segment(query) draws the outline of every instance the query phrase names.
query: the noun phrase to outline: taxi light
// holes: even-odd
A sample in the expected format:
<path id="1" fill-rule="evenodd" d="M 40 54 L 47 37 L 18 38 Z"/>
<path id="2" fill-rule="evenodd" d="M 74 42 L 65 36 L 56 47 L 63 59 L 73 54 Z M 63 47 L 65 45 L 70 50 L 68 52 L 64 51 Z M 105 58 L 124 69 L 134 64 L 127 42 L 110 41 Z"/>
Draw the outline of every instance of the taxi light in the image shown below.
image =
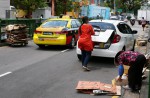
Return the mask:
<path id="1" fill-rule="evenodd" d="M 41 34 L 43 32 L 35 30 L 34 33 L 37 34 Z"/>
<path id="2" fill-rule="evenodd" d="M 113 42 L 111 43 L 116 43 L 120 41 L 121 37 L 121 36 L 116 34 L 114 37 Z"/>

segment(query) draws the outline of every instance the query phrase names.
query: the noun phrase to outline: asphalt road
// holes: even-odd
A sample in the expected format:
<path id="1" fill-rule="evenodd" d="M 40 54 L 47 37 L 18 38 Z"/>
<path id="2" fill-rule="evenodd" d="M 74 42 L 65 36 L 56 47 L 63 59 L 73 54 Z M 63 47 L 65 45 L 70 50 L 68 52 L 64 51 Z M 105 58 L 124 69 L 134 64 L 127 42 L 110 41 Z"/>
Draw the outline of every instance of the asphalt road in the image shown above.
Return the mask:
<path id="1" fill-rule="evenodd" d="M 67 49 L 67 47 L 50 47 L 46 49 L 40 49 L 31 41 L 30 41 L 28 46 L 24 47 L 7 47 L 9 46 L 0 47 L 0 98 L 100 98 L 98 97 L 105 98 L 111 98 L 111 96 L 94 96 L 86 94 L 81 94 L 77 93 L 75 89 L 77 85 L 78 81 L 100 81 L 102 82 L 111 84 L 111 80 L 117 75 L 117 69 L 114 65 L 113 63 L 113 59 L 103 58 L 92 58 L 89 64 L 89 67 L 93 70 L 89 72 L 84 72 L 81 67 L 81 63 L 77 58 L 75 49 Z M 139 34 L 142 34 L 141 28 L 137 25 L 136 25 L 132 28 L 140 31 Z"/>
<path id="2" fill-rule="evenodd" d="M 117 75 L 117 69 L 113 64 L 113 59 L 99 58 L 92 58 L 89 64 L 89 67 L 93 70 L 90 72 L 84 72 L 81 67 L 81 63 L 78 59 L 76 55 L 75 49 L 70 49 L 72 50 L 67 49 L 67 47 L 59 47 L 49 48 L 42 50 L 40 49 L 30 41 L 28 46 L 26 47 L 10 47 L 6 46 L 0 48 L 0 98 L 93 98 L 93 96 L 91 95 L 81 94 L 77 93 L 75 89 L 77 85 L 78 81 L 82 80 L 83 81 L 99 81 L 111 84 L 111 80 Z M 111 98 L 111 96 L 94 96 L 94 98 Z"/>

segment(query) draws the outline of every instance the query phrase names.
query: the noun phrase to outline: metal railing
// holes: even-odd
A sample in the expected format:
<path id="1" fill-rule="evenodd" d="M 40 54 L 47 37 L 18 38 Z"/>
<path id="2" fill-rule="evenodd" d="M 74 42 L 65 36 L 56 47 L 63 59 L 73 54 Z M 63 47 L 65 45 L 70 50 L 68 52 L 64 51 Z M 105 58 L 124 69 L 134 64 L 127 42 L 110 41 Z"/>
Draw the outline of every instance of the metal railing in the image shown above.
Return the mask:
<path id="1" fill-rule="evenodd" d="M 8 25 L 13 24 L 25 24 L 27 26 L 28 30 L 28 37 L 32 38 L 34 30 L 44 21 L 47 19 L 43 19 L 37 18 L 39 19 L 0 19 L 0 43 L 1 41 L 1 36 L 4 32 L 5 33 L 2 28 L 4 28 Z"/>

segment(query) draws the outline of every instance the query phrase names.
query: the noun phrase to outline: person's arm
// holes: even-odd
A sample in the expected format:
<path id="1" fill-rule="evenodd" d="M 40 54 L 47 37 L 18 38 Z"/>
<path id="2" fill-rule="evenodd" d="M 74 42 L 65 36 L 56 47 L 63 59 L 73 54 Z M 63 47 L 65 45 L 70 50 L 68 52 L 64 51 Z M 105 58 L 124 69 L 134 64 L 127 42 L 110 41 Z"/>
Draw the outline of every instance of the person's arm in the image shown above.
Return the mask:
<path id="1" fill-rule="evenodd" d="M 81 34 L 81 25 L 78 30 L 79 37 Z"/>
<path id="2" fill-rule="evenodd" d="M 119 77 L 118 80 L 120 80 L 118 81 L 123 80 L 121 79 L 124 72 L 124 68 L 122 64 L 121 63 L 118 67 L 118 73 Z"/>
<path id="3" fill-rule="evenodd" d="M 95 33 L 93 27 L 91 25 L 91 35 L 94 35 Z"/>
<path id="4" fill-rule="evenodd" d="M 124 61 L 124 55 L 122 53 L 118 58 L 119 63 L 118 70 L 118 76 L 119 76 L 117 80 L 120 81 L 122 81 L 122 76 L 124 72 L 123 62 L 121 61 Z"/>

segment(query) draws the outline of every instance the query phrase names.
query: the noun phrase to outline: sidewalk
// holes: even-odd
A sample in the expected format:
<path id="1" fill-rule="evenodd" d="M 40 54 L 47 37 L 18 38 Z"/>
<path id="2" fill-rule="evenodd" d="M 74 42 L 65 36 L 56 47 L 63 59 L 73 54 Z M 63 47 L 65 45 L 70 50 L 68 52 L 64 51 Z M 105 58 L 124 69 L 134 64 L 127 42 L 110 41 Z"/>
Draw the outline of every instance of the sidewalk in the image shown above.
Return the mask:
<path id="1" fill-rule="evenodd" d="M 147 77 L 148 76 L 149 77 L 145 80 L 143 80 L 142 87 L 140 93 L 141 94 L 136 93 L 132 93 L 129 91 L 124 91 L 124 93 L 123 97 L 120 98 L 146 98 L 150 97 L 149 95 L 148 97 L 149 93 L 150 85 L 149 86 L 150 74 L 148 69 L 145 73 Z M 150 36 L 148 35 L 150 32 L 149 33 L 150 26 L 149 24 L 149 28 L 145 29 L 145 31 L 142 30 L 142 26 L 137 24 L 137 21 L 136 23 L 133 27 L 133 30 L 137 30 L 138 31 L 138 35 L 137 40 L 140 39 L 148 39 Z M 135 47 L 135 51 L 137 51 L 141 53 L 146 54 L 150 52 L 150 44 L 148 41 L 146 46 L 138 46 L 136 43 Z"/>
<path id="2" fill-rule="evenodd" d="M 150 87 L 149 89 L 150 86 L 149 81 L 150 83 L 149 79 L 150 81 L 150 73 L 148 70 L 144 73 L 149 77 L 145 80 L 143 80 L 142 89 L 141 87 L 140 97 L 138 98 L 146 98 L 150 97 L 150 96 L 148 96 L 150 92 L 149 93 Z M 138 49 L 141 53 L 146 54 L 150 52 L 150 41 L 149 43 L 148 41 L 146 46 L 142 46 L 135 48 Z M 150 30 L 149 32 L 150 26 L 149 24 L 149 28 L 148 28 L 142 33 L 141 33 L 140 37 L 142 34 L 143 38 L 148 39 L 150 36 L 149 37 L 150 33 Z"/>

